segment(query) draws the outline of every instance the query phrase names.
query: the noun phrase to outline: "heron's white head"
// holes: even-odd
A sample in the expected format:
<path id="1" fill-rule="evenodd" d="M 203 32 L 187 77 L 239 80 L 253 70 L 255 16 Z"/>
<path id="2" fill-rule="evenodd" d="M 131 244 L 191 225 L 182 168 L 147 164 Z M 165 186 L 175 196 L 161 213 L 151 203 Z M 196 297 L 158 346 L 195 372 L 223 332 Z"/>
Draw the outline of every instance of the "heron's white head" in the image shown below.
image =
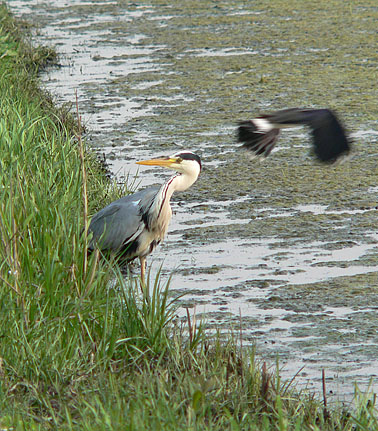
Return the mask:
<path id="1" fill-rule="evenodd" d="M 165 156 L 136 162 L 137 164 L 144 165 L 162 166 L 176 171 L 181 174 L 181 181 L 177 181 L 176 190 L 184 190 L 190 187 L 198 178 L 202 168 L 200 157 L 192 152 L 188 151 L 182 151 L 171 156 Z"/>

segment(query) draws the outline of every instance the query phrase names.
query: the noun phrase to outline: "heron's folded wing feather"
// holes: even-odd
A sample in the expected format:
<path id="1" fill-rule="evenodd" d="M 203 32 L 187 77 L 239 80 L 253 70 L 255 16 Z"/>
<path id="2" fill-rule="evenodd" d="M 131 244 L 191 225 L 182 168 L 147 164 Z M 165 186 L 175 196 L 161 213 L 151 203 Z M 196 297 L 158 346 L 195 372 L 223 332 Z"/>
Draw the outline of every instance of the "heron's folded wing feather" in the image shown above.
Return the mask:
<path id="1" fill-rule="evenodd" d="M 116 251 L 135 240 L 141 233 L 145 227 L 142 216 L 145 211 L 148 211 L 159 188 L 157 187 L 150 187 L 143 190 L 123 197 L 113 202 L 95 214 L 90 223 L 89 230 L 92 234 L 92 238 L 88 248 L 93 249 L 97 242 L 102 250 L 107 250 Z"/>
<path id="2" fill-rule="evenodd" d="M 117 201 L 98 212 L 93 218 L 88 229 L 92 234 L 92 238 L 89 247 L 94 248 L 96 242 L 102 250 L 106 250 L 117 251 L 124 245 L 133 240 L 140 234 L 143 229 L 143 225 L 139 215 L 139 206 L 137 201 L 133 201 L 124 203 Z"/>

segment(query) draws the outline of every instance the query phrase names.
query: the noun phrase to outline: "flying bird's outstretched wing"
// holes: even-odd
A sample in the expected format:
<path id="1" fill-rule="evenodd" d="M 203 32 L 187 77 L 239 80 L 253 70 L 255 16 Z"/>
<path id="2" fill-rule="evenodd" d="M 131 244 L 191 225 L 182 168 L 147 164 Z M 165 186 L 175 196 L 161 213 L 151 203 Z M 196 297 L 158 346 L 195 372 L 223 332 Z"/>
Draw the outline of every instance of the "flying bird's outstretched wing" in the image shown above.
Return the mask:
<path id="1" fill-rule="evenodd" d="M 248 121 L 243 121 L 239 123 L 238 132 L 238 142 L 242 142 L 244 147 L 258 156 L 268 156 L 276 144 L 280 129 L 302 125 L 308 126 L 311 130 L 315 155 L 320 160 L 324 162 L 333 162 L 340 156 L 349 152 L 351 145 L 347 137 L 344 129 L 334 112 L 328 109 L 303 109 L 293 108 L 277 111 L 271 114 L 265 114 Z"/>

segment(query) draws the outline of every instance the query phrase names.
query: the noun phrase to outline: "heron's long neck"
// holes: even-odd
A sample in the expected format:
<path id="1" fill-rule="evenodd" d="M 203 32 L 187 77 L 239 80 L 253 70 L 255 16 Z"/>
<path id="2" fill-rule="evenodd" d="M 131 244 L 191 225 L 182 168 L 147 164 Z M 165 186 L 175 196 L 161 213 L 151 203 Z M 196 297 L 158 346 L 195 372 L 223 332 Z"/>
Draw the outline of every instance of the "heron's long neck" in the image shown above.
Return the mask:
<path id="1" fill-rule="evenodd" d="M 166 183 L 162 185 L 157 195 L 155 200 L 154 205 L 156 209 L 156 221 L 169 207 L 170 199 L 175 191 L 184 191 L 190 187 L 196 180 L 197 178 L 191 175 L 185 174 L 176 174 L 171 177 Z"/>
<path id="2" fill-rule="evenodd" d="M 184 191 L 192 185 L 194 181 L 190 181 L 187 175 L 177 174 L 171 177 L 165 184 L 163 184 L 160 190 L 161 192 L 162 202 L 160 204 L 169 203 L 170 199 L 175 191 Z"/>
<path id="3" fill-rule="evenodd" d="M 163 187 L 168 187 L 168 192 L 172 195 L 174 191 L 184 191 L 188 189 L 197 179 L 198 175 L 186 173 L 184 174 L 178 174 L 174 175 L 167 181 Z"/>

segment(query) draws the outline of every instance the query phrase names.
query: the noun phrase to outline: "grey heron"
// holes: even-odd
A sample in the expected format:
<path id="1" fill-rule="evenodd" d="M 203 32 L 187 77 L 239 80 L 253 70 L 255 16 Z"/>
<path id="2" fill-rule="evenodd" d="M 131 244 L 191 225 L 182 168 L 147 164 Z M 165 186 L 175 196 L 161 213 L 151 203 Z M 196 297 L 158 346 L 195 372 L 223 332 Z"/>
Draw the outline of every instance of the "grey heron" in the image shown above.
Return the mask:
<path id="1" fill-rule="evenodd" d="M 344 129 L 337 117 L 335 113 L 328 109 L 304 109 L 292 108 L 278 111 L 268 114 L 262 115 L 248 121 L 243 121 L 239 123 L 238 132 L 238 141 L 243 143 L 242 147 L 253 152 L 256 156 L 268 156 L 274 147 L 280 131 L 283 128 L 305 125 L 309 126 L 311 130 L 315 155 L 320 161 L 333 163 L 340 156 L 349 152 L 351 147 L 350 141 L 347 137 Z"/>
<path id="2" fill-rule="evenodd" d="M 160 187 L 150 187 L 138 192 L 123 197 L 111 203 L 92 217 L 87 233 L 92 235 L 89 244 L 89 250 L 99 249 L 103 252 L 118 256 L 124 261 L 129 262 L 138 257 L 141 265 L 141 279 L 144 286 L 146 266 L 146 258 L 165 237 L 172 214 L 170 200 L 174 191 L 185 191 L 197 180 L 201 171 L 201 161 L 199 156 L 189 151 L 183 151 L 168 157 L 162 157 L 136 162 L 141 165 L 160 166 L 174 170 L 178 173 L 171 177 Z"/>

